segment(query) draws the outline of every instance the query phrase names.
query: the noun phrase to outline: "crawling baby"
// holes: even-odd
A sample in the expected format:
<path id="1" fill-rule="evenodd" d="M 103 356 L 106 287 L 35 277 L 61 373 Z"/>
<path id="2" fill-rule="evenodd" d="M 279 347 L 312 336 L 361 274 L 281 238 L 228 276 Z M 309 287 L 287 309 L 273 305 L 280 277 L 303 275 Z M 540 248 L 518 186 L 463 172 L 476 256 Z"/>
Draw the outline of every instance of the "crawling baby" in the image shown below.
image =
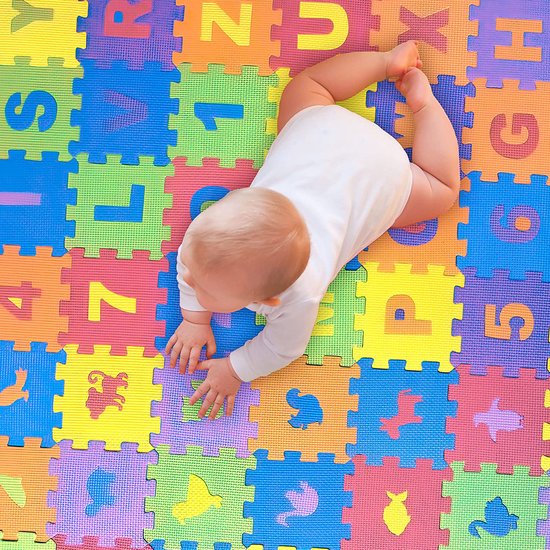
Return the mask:
<path id="1" fill-rule="evenodd" d="M 192 220 L 178 252 L 177 272 L 183 321 L 166 344 L 172 368 L 179 358 L 180 370 L 208 369 L 207 375 L 190 400 L 191 405 L 205 395 L 198 416 L 214 418 L 226 399 L 225 415 L 231 415 L 239 385 L 283 368 L 304 353 L 312 332 L 320 303 L 330 283 L 346 263 L 391 227 L 401 227 L 433 218 L 447 211 L 457 199 L 460 182 L 458 144 L 451 122 L 433 94 L 422 68 L 416 41 L 408 41 L 387 52 L 355 52 L 337 55 L 300 72 L 283 91 L 278 116 L 278 135 L 250 187 L 232 191 Z M 393 80 L 413 113 L 415 131 L 411 164 L 400 143 L 372 122 L 334 103 L 355 95 L 373 83 L 386 79 Z M 224 358 L 212 359 L 217 349 L 210 324 L 212 312 L 232 312 L 245 307 L 265 315 L 267 321 L 263 331 Z M 198 361 L 205 345 L 207 361 Z"/>

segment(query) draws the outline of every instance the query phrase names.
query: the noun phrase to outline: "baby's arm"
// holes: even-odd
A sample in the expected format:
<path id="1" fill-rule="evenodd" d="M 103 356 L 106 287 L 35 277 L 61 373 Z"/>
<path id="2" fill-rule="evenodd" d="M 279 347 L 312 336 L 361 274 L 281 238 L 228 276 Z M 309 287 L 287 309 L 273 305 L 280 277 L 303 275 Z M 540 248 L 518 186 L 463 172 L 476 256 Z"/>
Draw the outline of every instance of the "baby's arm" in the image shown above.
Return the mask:
<path id="1" fill-rule="evenodd" d="M 318 314 L 319 300 L 308 300 L 308 301 L 276 308 L 267 320 L 266 326 L 258 335 L 230 354 L 229 358 L 234 370 L 241 380 L 247 382 L 259 377 L 267 375 L 286 366 L 303 354 L 308 344 Z"/>

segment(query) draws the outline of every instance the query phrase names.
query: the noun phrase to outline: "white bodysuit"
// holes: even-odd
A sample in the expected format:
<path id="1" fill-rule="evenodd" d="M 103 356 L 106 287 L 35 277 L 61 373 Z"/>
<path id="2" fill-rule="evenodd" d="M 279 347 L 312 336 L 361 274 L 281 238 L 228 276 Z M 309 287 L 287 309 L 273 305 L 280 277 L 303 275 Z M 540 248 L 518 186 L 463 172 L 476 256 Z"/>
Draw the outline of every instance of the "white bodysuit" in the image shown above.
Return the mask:
<path id="1" fill-rule="evenodd" d="M 404 209 L 411 191 L 412 174 L 408 157 L 399 143 L 374 123 L 338 105 L 306 107 L 290 119 L 274 141 L 262 166 L 250 186 L 273 189 L 289 198 L 306 221 L 311 241 L 310 259 L 305 270 L 295 283 L 279 295 L 281 305 L 274 307 L 251 303 L 246 308 L 266 315 L 266 325 L 260 333 L 229 355 L 232 366 L 243 381 L 249 381 L 281 369 L 302 355 L 307 346 L 317 317 L 319 305 L 329 285 L 346 263 L 390 228 Z M 181 264 L 178 253 L 178 279 L 181 309 L 205 311 L 196 299 L 194 292 L 181 277 Z"/>

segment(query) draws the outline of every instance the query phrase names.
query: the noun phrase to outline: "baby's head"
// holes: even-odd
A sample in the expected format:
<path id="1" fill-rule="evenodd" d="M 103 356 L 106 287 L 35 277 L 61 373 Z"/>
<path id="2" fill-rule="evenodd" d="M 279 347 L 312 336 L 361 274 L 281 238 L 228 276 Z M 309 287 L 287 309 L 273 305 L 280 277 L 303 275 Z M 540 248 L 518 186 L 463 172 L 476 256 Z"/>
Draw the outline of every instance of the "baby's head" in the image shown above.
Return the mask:
<path id="1" fill-rule="evenodd" d="M 232 191 L 223 198 L 210 206 L 192 221 L 184 237 L 180 259 L 184 266 L 183 279 L 194 289 L 200 304 L 206 309 L 216 312 L 233 312 L 253 302 L 259 302 L 272 306 L 280 304 L 277 296 L 293 284 L 306 268 L 310 253 L 310 239 L 305 221 L 289 199 L 280 193 L 266 188 L 251 187 Z"/>

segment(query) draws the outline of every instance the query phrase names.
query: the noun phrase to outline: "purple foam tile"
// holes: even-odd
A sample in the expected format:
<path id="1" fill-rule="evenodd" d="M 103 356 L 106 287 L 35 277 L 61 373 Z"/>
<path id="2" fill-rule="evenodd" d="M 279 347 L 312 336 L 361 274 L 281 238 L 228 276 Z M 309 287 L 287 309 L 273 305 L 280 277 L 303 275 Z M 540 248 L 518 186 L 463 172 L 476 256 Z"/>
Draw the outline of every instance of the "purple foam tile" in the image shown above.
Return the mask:
<path id="1" fill-rule="evenodd" d="M 481 0 L 478 6 L 474 5 L 470 6 L 470 20 L 478 20 L 478 35 L 468 38 L 469 50 L 477 52 L 477 67 L 468 67 L 467 74 L 470 80 L 477 78 L 487 78 L 487 87 L 502 87 L 504 79 L 520 80 L 519 89 L 535 90 L 537 81 L 548 81 L 550 77 L 550 58 L 546 44 L 547 38 L 547 29 L 550 22 L 550 14 L 546 0 L 531 0 L 527 2 L 519 2 L 515 0 L 500 0 L 496 2 L 489 0 Z M 511 46 L 514 38 L 509 30 L 497 30 L 497 20 L 523 21 L 527 23 L 533 23 L 540 22 L 541 32 L 525 32 L 522 38 L 524 47 L 538 48 L 541 54 L 541 59 L 537 61 L 530 61 L 514 58 L 514 54 L 510 53 L 510 59 L 495 57 L 496 46 Z M 537 28 L 531 24 L 532 29 Z"/>
<path id="2" fill-rule="evenodd" d="M 78 31 L 87 33 L 87 44 L 85 49 L 78 49 L 77 56 L 78 60 L 89 59 L 95 60 L 98 66 L 108 67 L 112 61 L 121 60 L 128 61 L 129 68 L 138 70 L 147 62 L 160 62 L 164 70 L 173 70 L 172 51 L 181 51 L 182 39 L 173 35 L 174 20 L 183 20 L 183 6 L 175 6 L 175 0 L 145 0 L 141 2 L 133 2 L 115 3 L 110 0 L 95 0 L 89 2 L 88 18 L 79 18 Z"/>
<path id="3" fill-rule="evenodd" d="M 72 440 L 63 440 L 58 443 L 60 450 L 59 459 L 51 459 L 50 474 L 58 477 L 58 489 L 48 493 L 48 506 L 56 508 L 56 522 L 47 526 L 48 536 L 67 535 L 66 543 L 72 545 L 82 544 L 84 536 L 97 536 L 100 546 L 114 546 L 117 538 L 131 539 L 135 547 L 144 547 L 147 543 L 143 538 L 143 530 L 153 528 L 153 514 L 144 512 L 146 496 L 154 496 L 155 482 L 146 479 L 147 465 L 158 462 L 157 452 L 141 453 L 137 452 L 137 443 L 122 443 L 120 451 L 106 451 L 104 442 L 90 441 L 87 450 L 72 450 Z"/>
<path id="4" fill-rule="evenodd" d="M 185 453 L 187 445 L 197 445 L 203 447 L 205 456 L 218 456 L 220 448 L 231 447 L 236 449 L 236 456 L 243 459 L 251 455 L 248 446 L 248 438 L 257 438 L 257 423 L 248 421 L 250 405 L 259 405 L 259 391 L 250 389 L 250 383 L 242 383 L 236 397 L 232 416 L 222 416 L 214 420 L 203 419 L 199 420 L 185 420 L 183 411 L 184 399 L 189 399 L 194 393 L 191 383 L 192 380 L 203 380 L 206 376 L 206 372 L 196 371 L 193 375 L 181 374 L 178 368 L 169 368 L 169 358 L 165 355 L 165 364 L 163 369 L 155 369 L 154 383 L 163 385 L 163 396 L 161 401 L 152 403 L 152 416 L 159 416 L 161 420 L 160 434 L 151 434 L 151 443 L 155 446 L 166 444 L 170 446 L 173 453 Z"/>

